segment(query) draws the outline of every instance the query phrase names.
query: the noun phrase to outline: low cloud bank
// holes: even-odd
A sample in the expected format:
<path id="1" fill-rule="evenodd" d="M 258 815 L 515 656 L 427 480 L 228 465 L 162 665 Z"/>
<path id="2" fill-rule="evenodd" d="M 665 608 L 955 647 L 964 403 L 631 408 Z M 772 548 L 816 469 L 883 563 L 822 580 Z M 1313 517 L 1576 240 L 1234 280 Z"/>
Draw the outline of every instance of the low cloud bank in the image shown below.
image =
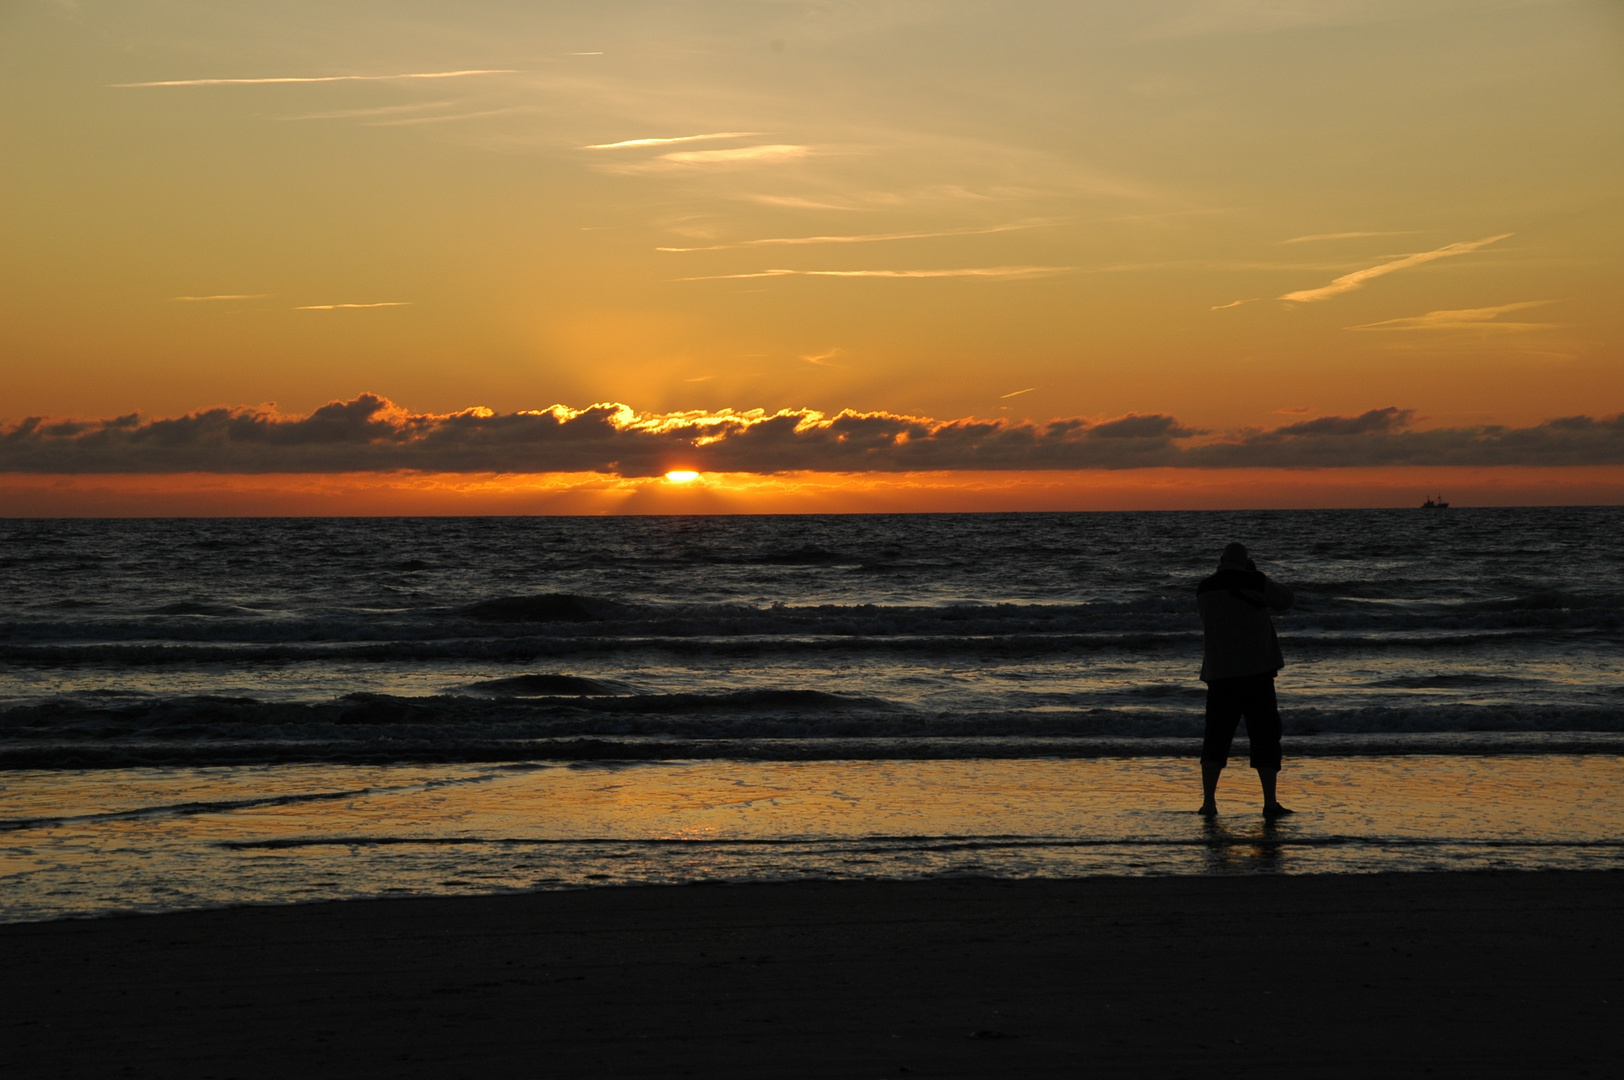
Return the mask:
<path id="1" fill-rule="evenodd" d="M 352 400 L 331 402 L 307 416 L 282 415 L 272 407 L 208 409 L 177 418 L 145 419 L 136 414 L 91 421 L 29 418 L 0 432 L 0 472 L 45 474 L 205 472 L 234 474 L 376 472 L 402 469 L 458 473 L 596 472 L 632 477 L 656 476 L 673 469 L 744 473 L 1066 469 L 1425 466 L 1553 466 L 1624 464 L 1624 418 L 1561 417 L 1530 427 L 1483 426 L 1412 430 L 1413 411 L 1390 407 L 1351 416 L 1325 416 L 1266 430 L 1198 431 L 1165 414 L 1133 414 L 1108 420 L 1058 419 L 1042 423 L 973 419 L 943 420 L 894 414 L 846 411 L 830 416 L 810 410 L 644 414 L 618 403 L 506 413 L 476 408 L 448 414 L 412 413 L 379 396 L 363 394 Z"/>

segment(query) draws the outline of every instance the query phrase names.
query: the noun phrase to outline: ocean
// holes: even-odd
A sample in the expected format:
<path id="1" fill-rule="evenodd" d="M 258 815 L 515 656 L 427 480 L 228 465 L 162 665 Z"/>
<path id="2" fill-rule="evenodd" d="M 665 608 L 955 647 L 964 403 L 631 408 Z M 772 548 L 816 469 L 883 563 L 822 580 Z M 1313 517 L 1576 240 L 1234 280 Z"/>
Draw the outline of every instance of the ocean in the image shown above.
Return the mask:
<path id="1" fill-rule="evenodd" d="M 1624 865 L 1624 508 L 730 517 L 136 520 L 0 520 L 0 920 L 354 896 L 783 877 L 1227 872 Z M 1300 812 L 1280 824 L 1252 820 L 1257 797 L 1240 738 L 1214 826 L 1192 816 L 1203 701 L 1194 589 L 1230 539 L 1247 543 L 1262 570 L 1297 591 L 1296 608 L 1275 618 L 1288 664 L 1277 679 L 1287 735 L 1281 798 Z"/>

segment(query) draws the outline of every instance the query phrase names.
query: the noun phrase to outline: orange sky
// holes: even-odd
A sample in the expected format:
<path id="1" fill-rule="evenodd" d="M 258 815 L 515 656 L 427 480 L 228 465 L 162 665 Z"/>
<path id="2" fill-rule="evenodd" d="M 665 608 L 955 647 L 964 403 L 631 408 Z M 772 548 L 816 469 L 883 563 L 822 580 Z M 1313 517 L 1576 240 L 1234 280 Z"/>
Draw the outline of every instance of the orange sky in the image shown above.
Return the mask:
<path id="1" fill-rule="evenodd" d="M 1623 502 L 1624 430 L 1549 423 L 1580 415 L 1602 422 L 1624 411 L 1624 15 L 1610 2 L 1168 0 L 1165 3 L 292 3 L 21 0 L 0 10 L 0 513 L 526 512 L 684 509 L 1080 508 L 1194 505 L 1403 505 L 1443 488 L 1457 502 Z M 353 444 L 254 459 L 254 479 L 221 479 L 251 466 L 201 441 L 190 457 L 48 438 L 19 428 L 30 417 L 146 423 L 221 406 L 297 418 L 369 392 L 399 403 L 402 416 L 618 404 L 645 422 L 673 414 L 811 411 L 911 418 L 925 426 L 972 416 L 1033 429 L 1065 417 L 1104 440 L 1122 418 L 1162 417 L 1161 464 L 1209 444 L 1247 445 L 1219 467 L 1033 471 L 1036 460 L 983 449 L 925 477 L 898 455 L 854 479 L 848 462 L 803 456 L 721 455 L 728 471 L 795 473 L 775 480 L 713 479 L 680 496 L 637 480 L 634 495 L 592 495 L 564 476 L 542 484 L 570 495 L 513 495 L 487 473 L 606 468 L 571 456 L 404 463 L 376 455 L 371 479 L 352 476 Z M 1376 430 L 1294 426 L 1394 409 Z M 1049 467 L 1105 462 L 1076 444 Z M 1273 429 L 1308 457 L 1262 453 Z"/>
<path id="2" fill-rule="evenodd" d="M 1177 469 L 971 473 L 715 475 L 687 485 L 656 478 L 627 480 L 590 474 L 510 476 L 447 474 L 220 475 L 216 474 L 34 476 L 0 475 L 0 495 L 10 516 L 344 516 L 849 513 L 1249 509 L 1411 506 L 1436 491 L 1447 491 L 1453 506 L 1588 505 L 1618 502 L 1624 487 L 1624 466 L 1576 468 L 1317 469 L 1301 470 L 1238 469 L 1219 472 Z"/>

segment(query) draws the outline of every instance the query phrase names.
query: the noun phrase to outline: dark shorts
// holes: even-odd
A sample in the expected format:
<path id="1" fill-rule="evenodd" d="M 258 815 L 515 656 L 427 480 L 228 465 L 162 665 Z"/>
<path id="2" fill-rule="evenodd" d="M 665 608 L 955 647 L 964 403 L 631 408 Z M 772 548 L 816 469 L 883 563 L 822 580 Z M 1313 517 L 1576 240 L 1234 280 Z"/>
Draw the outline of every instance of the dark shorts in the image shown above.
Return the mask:
<path id="1" fill-rule="evenodd" d="M 1222 765 L 1227 763 L 1230 747 L 1240 720 L 1245 718 L 1250 746 L 1250 764 L 1255 769 L 1278 770 L 1282 761 L 1281 746 L 1282 724 L 1277 704 L 1273 674 L 1262 674 L 1214 680 L 1208 684 L 1206 702 L 1206 723 L 1201 762 Z"/>

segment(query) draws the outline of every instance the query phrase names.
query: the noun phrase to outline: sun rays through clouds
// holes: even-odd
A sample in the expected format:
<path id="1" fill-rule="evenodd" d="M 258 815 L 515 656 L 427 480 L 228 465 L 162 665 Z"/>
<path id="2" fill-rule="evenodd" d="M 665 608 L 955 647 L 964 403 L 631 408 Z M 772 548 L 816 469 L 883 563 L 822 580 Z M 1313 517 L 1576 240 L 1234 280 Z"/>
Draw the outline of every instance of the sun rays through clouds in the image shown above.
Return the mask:
<path id="1" fill-rule="evenodd" d="M 416 413 L 377 395 L 365 394 L 299 416 L 280 413 L 274 406 L 217 408 L 171 418 L 145 419 L 134 413 L 100 420 L 29 418 L 0 432 L 0 473 L 334 473 L 420 470 L 429 472 L 602 473 L 628 477 L 718 473 L 980 471 L 1177 468 L 1201 469 L 1405 466 L 1530 466 L 1624 464 L 1624 417 L 1569 416 L 1518 429 L 1495 425 L 1423 428 L 1412 409 L 1386 407 L 1351 416 L 1320 416 L 1272 428 L 1199 429 L 1171 415 L 1131 413 L 1111 418 L 1067 417 L 1044 421 L 932 417 L 846 409 L 831 415 L 813 409 L 644 412 L 614 401 L 577 409 L 561 405 L 504 413 L 480 406 L 444 414 Z M 1002 395 L 1011 399 L 1037 388 Z"/>
<path id="2" fill-rule="evenodd" d="M 1617 21 L 1594 4 L 1182 4 L 978 4 L 488 3 L 409 8 L 363 0 L 220 1 L 206 5 L 28 4 L 5 16 L 14 62 L 0 67 L 9 112 L 0 211 L 12 273 L 1 300 L 0 422 L 11 470 L 282 469 L 575 470 L 707 499 L 742 476 L 930 470 L 1004 472 L 1428 467 L 1609 468 L 1624 394 L 1618 182 Z M 361 387 L 387 388 L 397 401 L 349 427 Z M 273 399 L 284 408 L 205 407 Z"/>

